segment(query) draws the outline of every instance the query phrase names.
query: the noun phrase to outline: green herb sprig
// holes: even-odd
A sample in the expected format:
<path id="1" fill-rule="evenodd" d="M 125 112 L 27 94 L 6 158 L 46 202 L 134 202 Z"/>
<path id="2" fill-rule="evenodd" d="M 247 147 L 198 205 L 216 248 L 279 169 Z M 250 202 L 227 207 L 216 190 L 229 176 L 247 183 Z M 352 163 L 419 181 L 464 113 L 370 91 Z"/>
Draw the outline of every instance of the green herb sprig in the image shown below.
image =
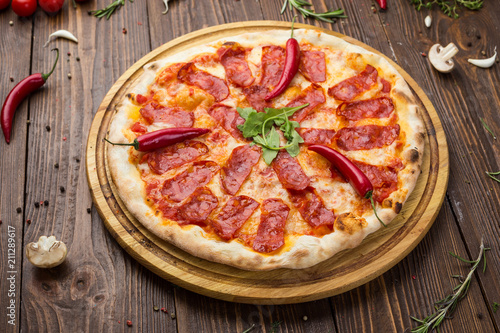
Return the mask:
<path id="1" fill-rule="evenodd" d="M 493 302 L 492 309 L 493 307 L 493 312 L 496 313 L 500 306 L 500 304 L 496 302 Z"/>
<path id="2" fill-rule="evenodd" d="M 490 172 L 486 171 L 486 174 L 491 178 L 496 181 L 500 183 L 500 179 L 496 178 L 495 176 L 496 176 L 500 175 L 500 171 L 496 172 Z"/>
<path id="3" fill-rule="evenodd" d="M 312 4 L 306 1 L 302 0 L 285 0 L 283 6 L 281 10 L 282 15 L 286 9 L 288 3 L 290 11 L 292 11 L 294 7 L 297 10 L 301 13 L 304 18 L 311 16 L 315 19 L 331 23 L 336 23 L 330 18 L 344 18 L 348 17 L 344 15 L 344 10 L 340 9 L 333 11 L 332 10 L 322 13 L 317 13 L 313 10 L 305 8 L 304 7 L 312 6 Z"/>
<path id="4" fill-rule="evenodd" d="M 495 140 L 496 140 L 496 136 L 491 129 L 487 124 L 483 118 L 480 118 L 480 120 L 483 126 L 489 133 L 493 138 Z"/>
<path id="5" fill-rule="evenodd" d="M 262 147 L 264 160 L 269 166 L 280 150 L 284 149 L 293 157 L 298 156 L 300 149 L 299 144 L 304 142 L 302 138 L 296 130 L 300 125 L 298 122 L 289 120 L 289 117 L 293 115 L 296 111 L 308 106 L 310 104 L 305 104 L 300 106 L 291 108 L 287 107 L 278 109 L 272 108 L 265 108 L 263 112 L 258 112 L 252 108 L 237 108 L 238 113 L 246 121 L 242 125 L 238 125 L 238 128 L 242 133 L 245 138 L 253 138 L 253 143 Z M 280 136 L 274 125 L 279 127 L 287 141 L 286 146 L 280 146 Z"/>
<path id="6" fill-rule="evenodd" d="M 459 18 L 457 11 L 460 6 L 464 7 L 470 10 L 479 10 L 483 5 L 483 0 L 429 0 L 410 0 L 410 4 L 411 2 L 419 12 L 422 7 L 430 9 L 436 4 L 443 12 L 445 14 L 453 18 Z"/>
<path id="7" fill-rule="evenodd" d="M 99 18 L 105 17 L 108 21 L 110 17 L 118 8 L 125 5 L 125 0 L 116 0 L 105 8 L 100 10 L 90 11 L 89 13 Z M 134 0 L 128 0 L 132 3 L 133 3 Z"/>
<path id="8" fill-rule="evenodd" d="M 426 333 L 436 329 L 439 331 L 439 327 L 443 320 L 451 317 L 457 306 L 459 301 L 465 297 L 469 289 L 472 277 L 482 258 L 484 259 L 483 273 L 486 269 L 486 261 L 485 252 L 491 248 L 484 248 L 483 240 L 481 240 L 479 255 L 476 260 L 468 260 L 450 252 L 449 253 L 456 258 L 462 261 L 473 265 L 467 277 L 454 288 L 454 292 L 443 299 L 435 303 L 436 312 L 423 319 L 418 319 L 414 317 L 410 317 L 414 320 L 422 324 L 410 331 L 413 333 Z M 454 278 L 462 279 L 461 275 L 453 275 Z"/>

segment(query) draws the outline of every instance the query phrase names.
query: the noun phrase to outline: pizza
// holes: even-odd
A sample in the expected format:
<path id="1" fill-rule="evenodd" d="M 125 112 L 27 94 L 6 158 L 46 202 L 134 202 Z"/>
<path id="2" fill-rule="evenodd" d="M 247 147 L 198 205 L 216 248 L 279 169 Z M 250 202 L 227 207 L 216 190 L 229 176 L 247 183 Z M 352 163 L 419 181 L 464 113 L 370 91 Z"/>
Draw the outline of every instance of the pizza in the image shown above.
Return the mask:
<path id="1" fill-rule="evenodd" d="M 309 267 L 331 258 L 340 251 L 358 246 L 366 236 L 390 223 L 400 211 L 414 188 L 420 173 L 425 137 L 424 126 L 413 95 L 404 79 L 386 59 L 365 49 L 318 30 L 301 29 L 293 31 L 300 48 L 300 61 L 298 71 L 283 93 L 269 100 L 264 97 L 279 83 L 286 61 L 285 46 L 291 31 L 281 30 L 237 35 L 187 49 L 179 53 L 148 63 L 117 107 L 109 128 L 108 141 L 115 143 L 132 143 L 160 130 L 184 128 L 205 129 L 206 133 L 147 151 L 125 146 L 107 144 L 107 162 L 119 197 L 130 213 L 156 236 L 197 257 L 246 270 L 300 269 Z M 361 196 L 339 170 L 321 155 L 308 149 L 309 144 L 332 147 L 360 169 L 373 185 L 373 203 Z M 250 119 L 275 119 L 262 125 L 262 136 L 248 137 L 243 129 L 252 126 Z M 272 149 L 265 145 L 271 139 L 278 143 Z"/>

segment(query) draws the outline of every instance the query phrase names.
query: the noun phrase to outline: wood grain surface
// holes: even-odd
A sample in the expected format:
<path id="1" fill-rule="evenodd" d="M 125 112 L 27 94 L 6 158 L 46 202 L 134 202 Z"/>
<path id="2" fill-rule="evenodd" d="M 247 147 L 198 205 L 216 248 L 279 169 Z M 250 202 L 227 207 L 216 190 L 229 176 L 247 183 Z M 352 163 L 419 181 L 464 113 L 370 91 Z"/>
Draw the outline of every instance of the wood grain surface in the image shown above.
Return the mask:
<path id="1" fill-rule="evenodd" d="M 147 269 L 126 253 L 107 230 L 91 202 L 84 165 L 85 147 L 92 120 L 105 95 L 123 73 L 146 54 L 175 38 L 197 30 L 225 23 L 259 20 L 291 21 L 294 13 L 288 10 L 280 16 L 281 0 L 249 0 L 169 1 L 170 12 L 163 16 L 164 4 L 159 0 L 126 2 L 107 20 L 87 15 L 87 11 L 106 7 L 112 0 L 78 2 L 75 10 L 67 0 L 59 14 L 47 15 L 39 8 L 31 18 L 18 18 L 10 8 L 0 11 L 0 64 L 3 74 L 0 78 L 0 99 L 4 99 L 15 84 L 29 74 L 50 69 L 55 54 L 49 50 L 58 45 L 63 57 L 46 85 L 21 104 L 16 113 L 11 145 L 0 140 L 0 301 L 0 331 L 22 332 L 241 332 L 253 326 L 252 332 L 404 332 L 417 325 L 409 316 L 422 318 L 433 312 L 433 302 L 449 294 L 456 283 L 451 274 L 467 274 L 470 267 L 450 256 L 448 250 L 468 258 L 476 258 L 481 237 L 491 249 L 487 254 L 487 270 L 474 275 L 468 295 L 459 303 L 453 319 L 443 321 L 442 332 L 500 332 L 500 311 L 494 312 L 492 305 L 500 302 L 500 208 L 500 185 L 485 175 L 485 171 L 500 171 L 499 142 L 491 137 L 480 122 L 482 117 L 496 135 L 500 133 L 499 63 L 488 69 L 475 68 L 466 59 L 492 56 L 495 45 L 500 45 L 500 7 L 493 1 L 486 1 L 480 11 L 460 11 L 460 19 L 450 19 L 437 9 L 416 11 L 407 0 L 388 1 L 388 11 L 379 11 L 374 1 L 312 0 L 315 10 L 343 8 L 348 17 L 333 24 L 297 17 L 298 21 L 338 32 L 371 46 L 398 63 L 418 84 L 429 98 L 441 120 L 449 148 L 450 178 L 444 204 L 433 226 L 417 247 L 399 263 L 381 276 L 357 288 L 333 297 L 291 305 L 249 305 L 218 300 L 197 294 L 167 282 Z M 24 245 L 44 234 L 54 234 L 68 245 L 68 259 L 62 266 L 48 270 L 34 269 L 23 255 Z M 453 72 L 446 75 L 436 72 L 422 53 L 438 42 L 443 45 L 454 41 L 459 48 Z M 9 297 L 7 249 L 9 242 L 8 226 L 15 227 L 16 271 L 13 297 Z M 49 34 L 59 29 L 67 29 L 77 36 L 79 44 L 63 40 L 52 41 L 48 48 L 41 48 Z M 6 309 L 12 299 L 15 303 L 15 325 L 9 324 Z M 423 22 L 428 13 L 433 19 L 432 27 L 426 28 Z M 33 202 L 46 200 L 50 205 L 36 208 Z M 165 307 L 168 313 L 154 311 L 153 306 Z"/>

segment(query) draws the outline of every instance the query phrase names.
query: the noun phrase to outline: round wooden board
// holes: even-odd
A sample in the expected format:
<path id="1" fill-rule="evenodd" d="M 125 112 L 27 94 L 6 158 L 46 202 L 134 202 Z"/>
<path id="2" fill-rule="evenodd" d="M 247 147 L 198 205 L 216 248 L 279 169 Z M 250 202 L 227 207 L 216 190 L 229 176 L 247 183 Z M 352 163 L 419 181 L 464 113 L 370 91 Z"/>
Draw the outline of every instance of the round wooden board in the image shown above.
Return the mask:
<path id="1" fill-rule="evenodd" d="M 261 304 L 281 304 L 305 302 L 339 294 L 359 286 L 381 275 L 405 257 L 421 240 L 430 228 L 438 213 L 445 195 L 449 171 L 446 139 L 438 115 L 424 92 L 406 72 L 383 54 L 356 40 L 338 33 L 303 24 L 296 24 L 297 28 L 317 29 L 383 56 L 403 75 L 418 97 L 427 132 L 422 171 L 414 191 L 395 220 L 391 224 L 366 238 L 359 247 L 341 252 L 330 259 L 310 268 L 301 270 L 281 269 L 263 272 L 250 272 L 211 262 L 192 256 L 155 236 L 142 226 L 127 210 L 117 195 L 106 164 L 106 146 L 103 142 L 116 106 L 141 74 L 143 65 L 194 46 L 204 44 L 225 37 L 248 32 L 264 32 L 271 29 L 290 29 L 290 23 L 270 21 L 252 21 L 215 26 L 194 32 L 176 39 L 156 49 L 141 59 L 123 74 L 106 95 L 94 118 L 88 138 L 87 151 L 87 172 L 89 185 L 95 205 L 107 228 L 122 247 L 144 266 L 160 276 L 186 289 L 208 296 L 228 301 Z"/>

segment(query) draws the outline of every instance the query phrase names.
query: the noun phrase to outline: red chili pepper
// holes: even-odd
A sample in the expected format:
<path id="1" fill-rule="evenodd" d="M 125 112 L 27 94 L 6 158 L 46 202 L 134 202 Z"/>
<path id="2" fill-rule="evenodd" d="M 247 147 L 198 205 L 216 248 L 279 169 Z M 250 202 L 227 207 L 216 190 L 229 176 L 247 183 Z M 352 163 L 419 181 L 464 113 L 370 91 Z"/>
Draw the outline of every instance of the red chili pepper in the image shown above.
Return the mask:
<path id="1" fill-rule="evenodd" d="M 131 143 L 114 143 L 104 138 L 104 140 L 114 145 L 131 146 L 137 150 L 142 152 L 149 151 L 164 147 L 176 143 L 189 139 L 191 139 L 207 133 L 211 130 L 208 129 L 198 128 L 178 127 L 180 128 L 167 128 L 147 133 L 139 136 Z"/>
<path id="2" fill-rule="evenodd" d="M 300 48 L 299 44 L 297 40 L 293 38 L 293 27 L 296 15 L 292 22 L 292 27 L 291 38 L 287 40 L 286 47 L 286 54 L 284 68 L 279 81 L 275 88 L 271 92 L 265 96 L 265 100 L 267 101 L 280 95 L 289 85 L 298 71 L 300 59 Z"/>
<path id="3" fill-rule="evenodd" d="M 340 173 L 346 178 L 360 196 L 367 199 L 370 199 L 372 207 L 376 217 L 383 226 L 386 226 L 382 220 L 377 215 L 373 199 L 373 187 L 370 181 L 366 175 L 353 163 L 346 157 L 337 151 L 329 147 L 322 145 L 312 145 L 307 148 L 321 155 L 331 162 L 333 166 L 337 168 Z"/>
<path id="4" fill-rule="evenodd" d="M 377 0 L 378 5 L 379 3 L 380 8 L 384 10 L 387 9 L 387 5 L 386 0 Z"/>
<path id="5" fill-rule="evenodd" d="M 7 144 L 9 144 L 11 134 L 13 118 L 19 104 L 32 92 L 43 86 L 46 81 L 55 69 L 59 56 L 59 50 L 56 48 L 57 55 L 56 60 L 50 72 L 46 74 L 40 73 L 32 74 L 18 83 L 9 93 L 3 105 L 0 116 L 1 125 Z"/>

